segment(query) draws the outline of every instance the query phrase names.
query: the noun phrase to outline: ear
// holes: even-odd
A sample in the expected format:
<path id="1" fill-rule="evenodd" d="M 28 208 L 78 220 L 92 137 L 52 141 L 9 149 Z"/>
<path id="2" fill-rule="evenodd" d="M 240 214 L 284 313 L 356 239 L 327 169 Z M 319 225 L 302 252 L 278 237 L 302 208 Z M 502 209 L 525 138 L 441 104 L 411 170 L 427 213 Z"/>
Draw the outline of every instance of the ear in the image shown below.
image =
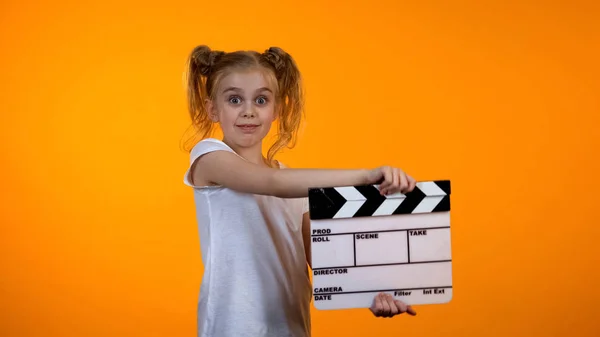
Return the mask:
<path id="1" fill-rule="evenodd" d="M 218 115 L 216 107 L 212 100 L 208 99 L 206 99 L 205 102 L 206 109 L 210 119 L 211 120 L 216 123 L 217 121 L 218 123 Z"/>

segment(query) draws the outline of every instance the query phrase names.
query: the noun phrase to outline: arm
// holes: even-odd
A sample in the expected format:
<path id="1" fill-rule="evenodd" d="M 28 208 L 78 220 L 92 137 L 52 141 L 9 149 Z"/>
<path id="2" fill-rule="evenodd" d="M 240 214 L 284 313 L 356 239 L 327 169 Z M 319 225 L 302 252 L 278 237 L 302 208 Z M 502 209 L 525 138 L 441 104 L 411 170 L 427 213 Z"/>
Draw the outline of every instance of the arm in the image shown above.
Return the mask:
<path id="1" fill-rule="evenodd" d="M 203 180 L 242 192 L 255 194 L 268 195 L 284 198 L 292 198 L 307 197 L 309 188 L 316 188 L 334 186 L 343 186 L 369 184 L 369 170 L 341 170 L 319 169 L 288 169 L 282 170 L 263 167 L 248 162 L 234 154 L 226 151 L 215 151 L 206 154 L 199 158 L 193 169 L 197 172 L 202 172 Z"/>

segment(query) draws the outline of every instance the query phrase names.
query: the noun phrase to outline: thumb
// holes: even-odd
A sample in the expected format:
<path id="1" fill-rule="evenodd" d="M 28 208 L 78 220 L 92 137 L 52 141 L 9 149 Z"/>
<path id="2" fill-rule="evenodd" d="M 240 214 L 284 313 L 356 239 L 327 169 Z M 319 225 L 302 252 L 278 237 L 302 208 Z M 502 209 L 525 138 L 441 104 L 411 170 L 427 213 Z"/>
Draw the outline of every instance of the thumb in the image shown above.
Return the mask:
<path id="1" fill-rule="evenodd" d="M 415 310 L 409 305 L 399 300 L 396 300 L 394 301 L 396 305 L 400 310 L 401 312 L 405 312 L 412 316 L 414 316 L 417 314 Z"/>

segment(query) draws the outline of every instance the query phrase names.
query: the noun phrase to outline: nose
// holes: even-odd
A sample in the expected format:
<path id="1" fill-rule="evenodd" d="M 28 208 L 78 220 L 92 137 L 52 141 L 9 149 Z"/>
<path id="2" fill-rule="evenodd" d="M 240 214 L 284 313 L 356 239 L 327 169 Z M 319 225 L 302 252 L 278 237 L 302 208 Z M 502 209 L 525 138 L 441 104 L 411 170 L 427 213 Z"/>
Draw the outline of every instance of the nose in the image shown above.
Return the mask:
<path id="1" fill-rule="evenodd" d="M 247 106 L 242 112 L 242 116 L 246 118 L 252 118 L 256 116 L 256 112 L 253 106 Z"/>

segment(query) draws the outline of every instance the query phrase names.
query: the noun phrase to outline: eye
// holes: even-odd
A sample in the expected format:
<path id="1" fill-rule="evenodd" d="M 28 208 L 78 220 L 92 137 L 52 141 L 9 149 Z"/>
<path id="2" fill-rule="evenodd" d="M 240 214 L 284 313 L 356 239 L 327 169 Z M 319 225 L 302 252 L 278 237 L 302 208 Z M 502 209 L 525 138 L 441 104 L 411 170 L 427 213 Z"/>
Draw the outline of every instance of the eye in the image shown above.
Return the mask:
<path id="1" fill-rule="evenodd" d="M 241 100 L 238 96 L 232 96 L 229 98 L 229 102 L 233 104 L 238 104 L 242 101 Z"/>
<path id="2" fill-rule="evenodd" d="M 262 105 L 267 103 L 267 98 L 263 96 L 262 96 L 256 99 L 256 101 L 257 103 Z"/>

